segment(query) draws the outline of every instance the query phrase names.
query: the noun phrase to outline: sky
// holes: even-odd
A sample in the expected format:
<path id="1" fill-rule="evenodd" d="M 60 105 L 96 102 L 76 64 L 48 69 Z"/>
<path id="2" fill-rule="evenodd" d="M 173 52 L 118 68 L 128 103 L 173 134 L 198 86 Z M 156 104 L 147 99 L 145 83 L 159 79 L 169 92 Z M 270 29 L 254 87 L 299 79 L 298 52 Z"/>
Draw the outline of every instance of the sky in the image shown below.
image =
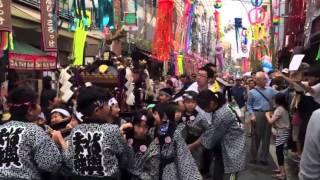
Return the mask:
<path id="1" fill-rule="evenodd" d="M 247 10 L 253 9 L 252 8 L 251 2 L 247 0 L 240 2 L 242 1 L 234 0 L 222 0 L 222 7 L 223 8 L 219 9 L 221 18 L 221 27 L 223 30 L 223 27 L 229 24 L 234 24 L 234 18 L 242 18 L 242 23 L 244 27 L 248 27 L 250 25 L 247 14 Z M 243 53 L 237 53 L 236 48 L 236 44 L 235 31 L 230 31 L 229 33 L 225 34 L 224 41 L 230 42 L 232 45 L 232 57 L 237 58 L 244 55 Z M 212 5 L 214 1 L 212 0 L 200 0 L 209 6 L 205 7 L 207 7 L 208 12 L 214 12 L 214 9 L 213 4 L 211 7 L 211 3 Z"/>
<path id="2" fill-rule="evenodd" d="M 250 24 L 248 19 L 247 10 L 250 10 L 252 7 L 251 3 L 248 3 L 248 1 L 241 3 L 240 1 L 230 0 L 224 0 L 223 3 L 220 14 L 221 14 L 222 27 L 223 27 L 229 24 L 234 24 L 234 18 L 242 18 L 242 23 L 243 27 L 248 27 Z M 237 54 L 236 47 L 236 40 L 235 31 L 233 30 L 226 34 L 225 33 L 224 41 L 230 42 L 232 45 L 232 57 L 237 58 L 243 56 L 248 56 L 248 52 L 247 54 L 242 54 L 240 50 Z"/>

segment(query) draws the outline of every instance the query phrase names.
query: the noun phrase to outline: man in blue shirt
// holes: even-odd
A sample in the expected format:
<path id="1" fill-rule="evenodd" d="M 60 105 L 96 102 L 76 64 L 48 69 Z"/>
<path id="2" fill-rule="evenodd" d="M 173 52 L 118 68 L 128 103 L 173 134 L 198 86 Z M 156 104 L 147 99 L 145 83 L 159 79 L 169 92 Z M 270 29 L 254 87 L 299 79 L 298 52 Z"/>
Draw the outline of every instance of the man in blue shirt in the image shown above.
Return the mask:
<path id="1" fill-rule="evenodd" d="M 246 96 L 246 90 L 247 92 L 246 88 L 241 85 L 241 81 L 242 82 L 240 78 L 238 78 L 237 77 L 236 82 L 234 87 L 232 87 L 231 92 L 232 97 L 233 97 L 240 109 L 244 107 L 245 106 Z"/>
<path id="2" fill-rule="evenodd" d="M 250 119 L 252 123 L 252 141 L 251 148 L 252 158 L 251 163 L 257 163 L 257 158 L 260 142 L 262 143 L 261 151 L 261 155 L 258 157 L 261 157 L 260 161 L 262 165 L 268 165 L 267 159 L 269 154 L 270 139 L 271 133 L 271 126 L 268 122 L 266 118 L 265 113 L 273 109 L 273 98 L 277 92 L 270 87 L 266 87 L 267 79 L 264 72 L 258 72 L 256 75 L 256 88 L 250 90 L 248 96 L 247 109 L 250 115 Z"/>

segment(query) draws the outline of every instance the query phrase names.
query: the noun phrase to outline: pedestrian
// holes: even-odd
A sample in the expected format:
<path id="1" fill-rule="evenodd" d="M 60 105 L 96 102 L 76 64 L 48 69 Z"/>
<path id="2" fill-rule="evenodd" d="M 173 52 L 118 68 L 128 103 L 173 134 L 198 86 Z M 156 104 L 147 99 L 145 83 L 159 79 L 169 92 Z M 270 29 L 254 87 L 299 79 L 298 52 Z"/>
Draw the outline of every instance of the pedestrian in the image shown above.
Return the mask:
<path id="1" fill-rule="evenodd" d="M 247 97 L 247 91 L 245 87 L 243 86 L 242 85 L 242 80 L 240 78 L 236 78 L 235 84 L 236 85 L 231 88 L 231 95 L 240 109 L 241 114 L 240 115 L 241 120 L 244 121 L 245 112 L 246 108 L 245 106 Z"/>
<path id="2" fill-rule="evenodd" d="M 273 114 L 269 113 L 266 113 L 266 116 L 269 123 L 272 124 L 275 129 L 274 136 L 275 134 L 275 140 L 276 152 L 278 164 L 278 169 L 274 171 L 277 173 L 274 177 L 280 179 L 285 179 L 286 177 L 286 173 L 284 165 L 284 147 L 287 142 L 288 142 L 290 126 L 290 122 L 288 110 L 288 103 L 287 103 L 285 95 L 281 93 L 279 93 L 275 96 L 275 100 L 276 108 Z"/>
<path id="3" fill-rule="evenodd" d="M 305 141 L 305 144 L 300 163 L 300 169 L 299 176 L 300 180 L 316 180 L 320 179 L 320 138 L 319 140 L 320 134 L 320 109 L 314 111 L 310 119 L 307 129 Z"/>
<path id="4" fill-rule="evenodd" d="M 165 103 L 165 102 L 167 103 L 171 101 L 173 93 L 173 90 L 170 88 L 164 88 L 159 91 L 159 95 L 158 99 L 160 103 Z"/>
<path id="5" fill-rule="evenodd" d="M 207 149 L 212 149 L 218 145 L 221 149 L 222 157 L 215 160 L 214 165 L 215 166 L 214 175 L 220 176 L 214 180 L 227 179 L 237 179 L 238 173 L 239 172 L 245 169 L 246 163 L 246 137 L 244 132 L 241 126 L 240 121 L 237 117 L 235 112 L 228 106 L 218 93 L 214 93 L 210 90 L 206 90 L 199 93 L 197 100 L 198 105 L 207 112 L 213 113 L 212 123 L 208 130 L 202 134 L 200 138 L 195 142 L 189 145 L 189 149 L 192 150 L 196 149 L 202 146 Z"/>
<path id="6" fill-rule="evenodd" d="M 29 88 L 23 87 L 18 87 L 9 94 L 8 101 L 10 109 L 11 119 L 7 122 L 1 125 L 0 126 L 0 179 L 41 179 L 41 172 L 45 171 L 53 173 L 58 171 L 62 164 L 62 157 L 57 146 L 47 133 L 39 126 L 34 122 L 37 122 L 41 109 L 39 104 L 37 104 L 37 94 Z"/>
<path id="7" fill-rule="evenodd" d="M 265 113 L 273 110 L 273 98 L 277 92 L 273 89 L 269 87 L 266 87 L 267 79 L 264 72 L 256 72 L 256 87 L 249 91 L 247 104 L 247 108 L 249 113 L 252 124 L 251 131 L 252 132 L 251 147 L 252 160 L 249 162 L 256 164 L 258 159 L 256 158 L 260 156 L 260 163 L 263 165 L 268 165 L 269 148 L 270 144 L 271 131 L 271 127 L 266 118 Z M 261 151 L 261 155 L 258 156 L 258 152 L 260 145 L 262 143 Z"/>

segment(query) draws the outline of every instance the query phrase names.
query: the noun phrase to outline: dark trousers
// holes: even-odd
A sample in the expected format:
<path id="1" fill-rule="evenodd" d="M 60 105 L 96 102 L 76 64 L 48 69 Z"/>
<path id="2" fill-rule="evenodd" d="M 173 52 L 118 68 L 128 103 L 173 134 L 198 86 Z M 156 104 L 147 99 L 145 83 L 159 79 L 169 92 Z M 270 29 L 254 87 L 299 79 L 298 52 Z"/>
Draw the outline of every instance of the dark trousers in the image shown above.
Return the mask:
<path id="1" fill-rule="evenodd" d="M 237 180 L 238 174 L 239 173 L 225 173 L 224 169 L 224 165 L 223 161 L 222 154 L 215 154 L 214 169 L 213 176 L 213 180 Z"/>
<path id="2" fill-rule="evenodd" d="M 222 154 L 217 154 L 215 153 L 214 167 L 213 174 L 213 180 L 224 180 L 224 165 L 223 161 Z"/>
<path id="3" fill-rule="evenodd" d="M 268 122 L 265 116 L 265 112 L 254 112 L 256 118 L 256 122 L 252 122 L 252 138 L 251 151 L 253 160 L 257 160 L 259 148 L 261 142 L 261 155 L 259 156 L 261 161 L 265 161 L 266 163 L 269 154 L 269 150 L 271 133 L 271 126 Z"/>
<path id="4" fill-rule="evenodd" d="M 278 164 L 279 166 L 283 166 L 284 164 L 284 152 L 283 154 L 284 148 L 284 144 L 282 144 L 277 146 L 276 147 L 276 152 Z"/>

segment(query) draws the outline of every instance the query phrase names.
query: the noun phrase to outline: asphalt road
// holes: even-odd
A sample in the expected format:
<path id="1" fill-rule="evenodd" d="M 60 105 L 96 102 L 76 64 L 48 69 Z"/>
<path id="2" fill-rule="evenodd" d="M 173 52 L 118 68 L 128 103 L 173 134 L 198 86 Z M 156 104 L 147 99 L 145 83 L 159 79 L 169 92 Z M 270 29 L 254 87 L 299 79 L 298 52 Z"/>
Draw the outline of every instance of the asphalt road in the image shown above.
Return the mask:
<path id="1" fill-rule="evenodd" d="M 257 164 L 252 164 L 248 163 L 247 166 L 246 170 L 240 173 L 239 174 L 238 180 L 271 180 L 276 179 L 271 176 L 275 173 L 273 173 L 272 170 L 276 169 L 276 163 L 275 147 L 271 143 L 270 150 L 269 164 L 268 166 L 264 166 Z M 290 156 L 286 154 L 285 158 L 285 162 L 287 174 L 287 180 L 298 180 L 298 164 L 291 160 Z M 247 151 L 249 159 L 250 159 L 250 151 L 249 153 L 250 148 L 248 148 Z M 250 147 L 250 139 L 248 139 L 248 147 Z M 212 180 L 212 178 L 208 177 L 210 178 L 205 178 L 205 180 Z"/>

